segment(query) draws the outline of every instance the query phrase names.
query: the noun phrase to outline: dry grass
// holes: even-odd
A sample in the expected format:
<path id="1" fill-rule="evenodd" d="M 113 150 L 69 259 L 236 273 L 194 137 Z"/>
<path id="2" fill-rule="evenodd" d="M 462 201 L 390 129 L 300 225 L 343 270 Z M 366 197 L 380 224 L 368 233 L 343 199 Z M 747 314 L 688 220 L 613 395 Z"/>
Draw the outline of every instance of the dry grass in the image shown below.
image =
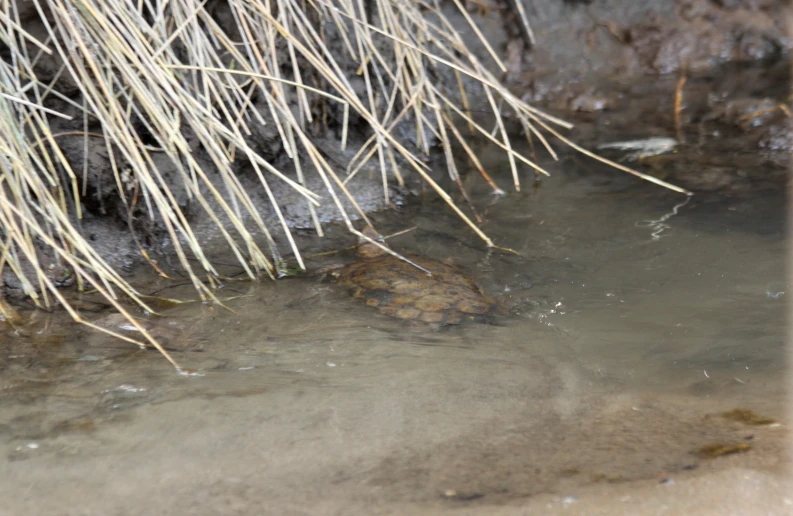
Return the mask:
<path id="1" fill-rule="evenodd" d="M 207 212 L 246 274 L 253 279 L 263 272 L 276 277 L 283 262 L 272 234 L 282 232 L 301 269 L 304 263 L 270 186 L 275 181 L 285 182 L 301 195 L 313 215 L 316 232 L 323 232 L 314 208 L 332 202 L 352 233 L 361 236 L 351 223 L 342 199 L 357 207 L 345 184 L 368 160 L 378 160 L 387 201 L 389 181 L 403 182 L 405 172 L 418 173 L 487 245 L 494 245 L 429 175 L 417 153 L 429 153 L 432 137 L 441 143 L 450 177 L 460 179 L 451 146 L 457 142 L 475 160 L 469 141 L 452 124 L 453 114 L 504 150 L 513 174 L 514 188 L 520 189 L 519 162 L 545 174 L 540 166 L 515 151 L 501 115 L 505 112 L 517 117 L 529 138 L 536 139 L 554 156 L 544 133 L 563 138 L 553 126 L 569 129 L 570 125 L 529 106 L 512 94 L 475 58 L 436 1 L 371 0 L 319 0 L 228 0 L 234 28 L 222 27 L 201 2 L 150 0 L 34 0 L 35 7 L 47 31 L 37 37 L 26 32 L 14 1 L 4 2 L 0 18 L 0 36 L 9 50 L 0 65 L 0 145 L 0 275 L 8 267 L 32 301 L 45 309 L 61 303 L 78 322 L 83 320 L 64 298 L 42 262 L 42 250 L 72 272 L 80 287 L 94 289 L 129 317 L 119 298 L 126 297 L 150 311 L 139 294 L 103 260 L 79 229 L 81 203 L 88 181 L 88 164 L 76 171 L 58 144 L 63 134 L 52 133 L 52 120 L 67 116 L 46 106 L 68 106 L 81 126 L 86 151 L 91 138 L 103 139 L 112 166 L 102 173 L 115 183 L 118 196 L 129 211 L 142 210 L 168 233 L 180 264 L 203 300 L 212 300 L 217 274 L 174 196 L 175 181 L 159 173 L 153 154 L 165 154 L 178 172 L 178 187 Z M 344 175 L 332 168 L 312 142 L 311 125 L 333 123 L 341 130 L 341 146 L 345 147 L 351 119 L 365 122 L 372 134 Z M 286 175 L 269 162 L 248 143 L 253 124 L 274 123 L 284 148 L 293 162 L 295 175 Z M 280 229 L 268 225 L 233 171 L 239 159 L 250 163 L 280 222 Z M 484 95 L 496 121 L 495 131 L 486 130 L 468 115 L 469 87 Z M 37 61 L 49 55 L 59 56 L 59 70 L 47 82 L 38 79 Z M 415 133 L 413 147 L 393 134 L 396 126 L 410 124 Z M 209 171 L 198 163 L 188 133 L 214 165 Z M 80 95 L 66 95 L 58 91 L 64 77 L 73 81 Z M 310 191 L 305 185 L 308 174 L 319 176 L 325 191 Z M 356 73 L 364 80 L 364 94 L 357 94 L 349 79 Z M 498 69 L 505 69 L 494 50 L 481 40 Z M 449 91 L 438 77 L 453 77 L 457 91 Z M 468 12 L 455 0 L 462 15 L 481 38 Z M 253 98 L 265 98 L 267 110 L 253 109 Z M 164 352 L 141 327 L 143 337 Z M 336 116 L 318 120 L 319 112 Z"/>

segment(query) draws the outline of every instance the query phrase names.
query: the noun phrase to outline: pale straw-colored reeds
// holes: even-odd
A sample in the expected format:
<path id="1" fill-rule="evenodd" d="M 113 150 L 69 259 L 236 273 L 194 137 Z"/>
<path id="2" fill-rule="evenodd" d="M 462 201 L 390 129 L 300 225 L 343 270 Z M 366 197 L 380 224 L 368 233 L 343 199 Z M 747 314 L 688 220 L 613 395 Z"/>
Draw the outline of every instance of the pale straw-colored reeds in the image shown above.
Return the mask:
<path id="1" fill-rule="evenodd" d="M 120 294 L 149 310 L 141 296 L 103 259 L 79 229 L 83 199 L 89 180 L 89 159 L 75 168 L 58 144 L 68 134 L 53 131 L 53 120 L 72 119 L 71 138 L 82 137 L 85 150 L 98 139 L 104 146 L 111 165 L 102 173 L 129 212 L 144 211 L 169 238 L 179 263 L 203 300 L 211 300 L 219 278 L 174 195 L 176 187 L 207 212 L 248 277 L 277 276 L 283 261 L 273 234 L 282 234 L 301 269 L 305 265 L 270 185 L 282 181 L 298 192 L 311 211 L 317 233 L 323 232 L 315 207 L 331 202 L 352 233 L 360 236 L 344 207 L 343 199 L 367 220 L 345 185 L 366 161 L 377 160 L 385 197 L 389 181 L 402 182 L 406 173 L 417 173 L 488 246 L 492 243 L 430 176 L 418 154 L 427 154 L 436 142 L 442 147 L 451 179 L 460 181 L 452 147 L 462 148 L 477 164 L 469 139 L 482 137 L 503 149 L 512 170 L 514 188 L 520 189 L 520 163 L 545 175 L 543 167 L 515 151 L 501 113 L 517 117 L 526 137 L 536 139 L 554 157 L 547 134 L 574 146 L 553 127 L 569 128 L 568 124 L 531 107 L 507 90 L 471 51 L 436 0 L 228 0 L 226 7 L 233 21 L 221 25 L 202 0 L 8 0 L 0 4 L 0 38 L 5 49 L 0 69 L 0 275 L 9 271 L 36 305 L 49 309 L 56 299 L 76 320 L 86 322 L 69 305 L 41 262 L 42 252 L 71 271 L 78 286 L 98 291 L 138 328 L 145 341 L 163 351 L 120 303 Z M 331 124 L 338 129 L 340 147 L 345 148 L 352 119 L 368 127 L 369 137 L 345 171 L 333 168 L 312 142 L 310 126 Z M 294 169 L 288 173 L 275 167 L 250 144 L 251 126 L 273 123 Z M 256 206 L 235 174 L 235 162 L 247 161 L 272 206 Z M 496 128 L 484 128 L 470 115 L 468 90 L 475 87 L 492 112 Z M 506 69 L 494 49 L 489 46 L 460 0 L 452 1 L 498 70 Z M 155 164 L 154 153 L 166 156 L 178 174 L 165 178 Z M 27 32 L 17 4 L 40 19 L 36 33 Z M 41 81 L 37 65 L 44 58 L 60 67 Z M 274 210 L 281 227 L 267 227 L 261 214 L 264 208 Z M 313 192 L 306 185 L 308 175 L 317 175 L 325 189 Z M 410 124 L 412 138 L 398 138 L 393 128 Z M 196 143 L 212 165 L 202 166 L 195 157 Z M 264 99 L 265 110 L 254 109 L 253 98 Z M 363 80 L 364 90 L 354 88 L 350 79 Z M 461 130 L 452 125 L 455 119 L 464 121 Z"/>

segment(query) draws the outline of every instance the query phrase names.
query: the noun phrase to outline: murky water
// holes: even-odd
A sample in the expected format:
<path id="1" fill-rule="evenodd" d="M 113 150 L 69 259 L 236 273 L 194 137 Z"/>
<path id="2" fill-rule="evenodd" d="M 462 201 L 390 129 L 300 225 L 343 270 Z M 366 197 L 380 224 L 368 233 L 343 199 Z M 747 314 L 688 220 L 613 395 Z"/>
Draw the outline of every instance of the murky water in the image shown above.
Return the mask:
<path id="1" fill-rule="evenodd" d="M 194 303 L 171 309 L 159 324 L 175 326 L 174 357 L 185 366 L 199 368 L 201 375 L 181 377 L 156 353 L 133 350 L 51 318 L 35 323 L 40 335 L 5 339 L 2 351 L 2 414 L 0 418 L 0 494 L 16 501 L 11 513 L 57 513 L 70 503 L 82 508 L 69 514 L 125 514 L 132 505 L 150 514 L 172 502 L 171 514 L 407 512 L 516 505 L 528 499 L 543 499 L 548 511 L 572 507 L 589 489 L 638 481 L 657 485 L 680 476 L 740 467 L 776 474 L 785 468 L 786 390 L 785 308 L 791 292 L 785 277 L 785 199 L 782 187 L 685 198 L 610 172 L 588 172 L 589 164 L 567 159 L 538 190 L 494 198 L 476 179 L 470 186 L 491 238 L 517 253 L 487 250 L 434 200 L 401 214 L 379 229 L 418 228 L 389 242 L 395 249 L 449 259 L 472 270 L 486 291 L 500 298 L 511 312 L 492 325 L 472 324 L 440 329 L 385 317 L 346 295 L 343 289 L 313 277 L 257 284 L 229 282 L 220 294 L 229 310 Z M 720 413 L 744 407 L 783 424 L 754 426 L 725 419 Z M 713 443 L 735 446 L 742 452 L 714 459 L 697 452 Z M 162 296 L 194 298 L 188 287 L 163 290 Z M 510 184 L 506 165 L 491 166 L 498 181 Z"/>

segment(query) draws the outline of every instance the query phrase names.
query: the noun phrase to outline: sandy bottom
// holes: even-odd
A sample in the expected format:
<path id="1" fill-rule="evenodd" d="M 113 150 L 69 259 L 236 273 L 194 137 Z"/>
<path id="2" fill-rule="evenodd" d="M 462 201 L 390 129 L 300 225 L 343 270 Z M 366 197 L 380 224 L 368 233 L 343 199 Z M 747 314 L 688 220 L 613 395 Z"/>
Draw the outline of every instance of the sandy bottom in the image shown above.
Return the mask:
<path id="1" fill-rule="evenodd" d="M 784 369 L 744 370 L 739 383 L 730 369 L 714 365 L 708 372 L 668 368 L 662 373 L 652 371 L 653 360 L 609 359 L 584 354 L 574 344 L 575 328 L 534 325 L 530 340 L 523 323 L 437 331 L 363 313 L 372 324 L 349 334 L 347 326 L 355 318 L 307 321 L 300 310 L 278 312 L 291 333 L 255 340 L 252 336 L 263 330 L 250 323 L 233 334 L 234 318 L 208 324 L 230 335 L 212 352 L 178 354 L 180 359 L 201 367 L 204 376 L 177 377 L 154 352 L 85 361 L 37 397 L 32 387 L 11 389 L 18 403 L 8 403 L 1 429 L 5 437 L 0 468 L 2 514 L 124 515 L 129 514 L 557 514 L 793 514 L 787 445 L 791 438 L 784 410 Z M 723 417 L 724 412 L 745 407 L 777 422 L 755 426 Z M 317 288 L 308 283 L 308 289 L 292 288 L 265 292 L 271 305 L 287 304 Z M 718 457 L 701 456 L 701 448 L 715 444 L 733 446 L 738 452 Z M 93 359 L 102 349 L 82 348 Z"/>
<path id="2" fill-rule="evenodd" d="M 516 403 L 519 393 L 491 392 L 465 403 L 475 393 L 463 386 L 457 394 L 430 382 L 420 371 L 397 378 L 389 375 L 367 378 L 367 390 L 350 401 L 354 389 L 317 385 L 297 390 L 265 388 L 262 393 L 202 397 L 148 405 L 73 428 L 39 440 L 14 440 L 6 449 L 10 460 L 1 465 L 3 514 L 121 515 L 126 514 L 550 514 L 646 514 L 793 515 L 793 501 L 786 444 L 791 439 L 786 426 L 749 427 L 717 417 L 702 417 L 705 404 L 632 395 L 576 396 L 579 402 L 571 403 L 569 384 L 564 394 Z M 748 452 L 715 458 L 700 458 L 693 452 L 709 442 L 752 443 Z M 403 394 L 388 397 L 391 389 Z"/>

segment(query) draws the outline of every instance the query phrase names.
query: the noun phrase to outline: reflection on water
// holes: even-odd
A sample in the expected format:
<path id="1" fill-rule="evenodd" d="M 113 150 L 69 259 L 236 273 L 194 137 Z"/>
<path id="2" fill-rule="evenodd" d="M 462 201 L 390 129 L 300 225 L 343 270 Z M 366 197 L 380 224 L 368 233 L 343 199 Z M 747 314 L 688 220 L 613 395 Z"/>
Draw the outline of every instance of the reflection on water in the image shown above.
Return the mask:
<path id="1" fill-rule="evenodd" d="M 257 284 L 229 283 L 222 293 L 230 310 L 190 303 L 171 310 L 160 323 L 176 331 L 174 355 L 184 366 L 200 368 L 202 376 L 180 377 L 156 353 L 132 349 L 52 318 L 36 324 L 23 336 L 4 335 L 2 351 L 2 473 L 15 469 L 27 483 L 42 481 L 45 472 L 62 471 L 64 490 L 90 486 L 108 463 L 126 463 L 133 485 L 140 469 L 163 480 L 162 488 L 201 500 L 219 491 L 239 503 L 261 496 L 293 508 L 302 506 L 293 493 L 361 500 L 460 503 L 482 500 L 495 503 L 546 492 L 572 497 L 582 485 L 644 479 L 738 462 L 745 467 L 774 467 L 784 442 L 784 425 L 747 426 L 718 415 L 742 407 L 785 423 L 784 310 L 790 290 L 784 275 L 784 196 L 778 192 L 687 198 L 648 187 L 627 187 L 625 179 L 604 180 L 567 171 L 546 182 L 539 191 L 493 199 L 474 185 L 478 205 L 487 207 L 485 229 L 496 242 L 514 248 L 518 254 L 486 250 L 440 205 L 431 203 L 398 224 L 419 228 L 392 241 L 393 248 L 448 259 L 471 269 L 487 291 L 502 300 L 511 313 L 491 325 L 471 324 L 439 329 L 381 316 L 332 284 L 309 277 Z M 697 452 L 707 445 L 736 445 L 741 453 L 718 459 L 702 458 Z M 167 291 L 168 297 L 193 297 L 187 287 Z M 106 488 L 118 495 L 115 483 Z"/>

